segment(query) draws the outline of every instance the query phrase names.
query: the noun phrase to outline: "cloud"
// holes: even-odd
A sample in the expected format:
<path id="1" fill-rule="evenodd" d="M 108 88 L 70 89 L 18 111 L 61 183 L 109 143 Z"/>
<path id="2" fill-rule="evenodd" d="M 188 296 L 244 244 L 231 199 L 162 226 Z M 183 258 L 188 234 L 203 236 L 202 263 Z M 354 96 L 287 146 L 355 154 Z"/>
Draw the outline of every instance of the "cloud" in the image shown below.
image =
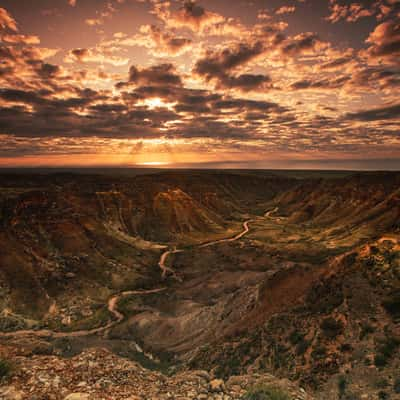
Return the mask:
<path id="1" fill-rule="evenodd" d="M 12 44 L 35 45 L 40 44 L 40 39 L 38 36 L 32 35 L 12 34 L 6 34 L 8 35 L 4 35 L 0 36 L 0 41 Z"/>
<path id="2" fill-rule="evenodd" d="M 347 22 L 352 23 L 356 22 L 362 18 L 365 18 L 375 16 L 377 20 L 380 20 L 399 10 L 400 1 L 394 0 L 376 0 L 372 2 L 366 2 L 367 4 L 356 2 L 345 2 L 337 0 L 330 0 L 330 15 L 324 19 L 332 23 L 336 23 L 343 19 Z"/>
<path id="3" fill-rule="evenodd" d="M 0 28 L 2 29 L 6 29 L 17 32 L 18 30 L 17 24 L 14 18 L 10 15 L 6 9 L 0 7 Z"/>
<path id="4" fill-rule="evenodd" d="M 264 52 L 264 47 L 260 40 L 253 43 L 240 43 L 230 48 L 226 48 L 218 52 L 207 52 L 202 59 L 198 60 L 195 65 L 193 71 L 197 75 L 202 77 L 207 81 L 216 81 L 217 87 L 224 88 L 237 88 L 246 91 L 258 88 L 263 88 L 270 87 L 271 79 L 269 76 L 261 74 L 253 74 L 247 73 L 243 74 L 231 72 L 245 65 L 250 61 L 253 60 Z"/>
<path id="5" fill-rule="evenodd" d="M 202 7 L 195 1 L 188 0 L 183 2 L 183 5 L 176 11 L 171 11 L 169 2 L 164 3 L 160 1 L 155 2 L 154 11 L 152 12 L 169 27 L 174 28 L 182 27 L 201 32 L 206 28 L 225 21 L 225 17 L 217 13 L 211 12 Z"/>
<path id="6" fill-rule="evenodd" d="M 174 35 L 168 32 L 164 32 L 159 28 L 153 25 L 147 25 L 141 28 L 141 32 L 142 34 L 150 36 L 153 42 L 153 48 L 155 48 L 165 52 L 168 54 L 178 55 L 182 54 L 186 50 L 187 50 L 192 42 L 192 40 L 182 37 Z"/>
<path id="7" fill-rule="evenodd" d="M 332 23 L 336 23 L 343 19 L 349 22 L 355 22 L 362 18 L 369 17 L 373 15 L 377 12 L 377 2 L 375 2 L 371 8 L 367 8 L 362 5 L 358 3 L 344 4 L 340 4 L 335 0 L 330 0 L 330 8 L 331 14 L 325 19 Z"/>
<path id="8" fill-rule="evenodd" d="M 377 108 L 361 111 L 354 113 L 350 113 L 346 114 L 345 119 L 361 121 L 365 121 L 366 122 L 371 121 L 375 121 L 396 119 L 400 119 L 400 104 L 393 105 Z"/>
<path id="9" fill-rule="evenodd" d="M 175 67 L 171 64 L 166 63 L 157 65 L 147 68 L 142 68 L 140 69 L 135 66 L 131 66 L 129 72 L 129 78 L 128 82 L 133 83 L 137 85 L 150 85 L 181 86 L 182 82 L 181 78 L 176 72 Z"/>
<path id="10" fill-rule="evenodd" d="M 382 90 L 386 89 L 391 92 L 400 86 L 400 71 L 397 67 L 393 67 L 380 65 L 379 66 L 367 67 L 360 67 L 354 68 L 351 72 L 351 80 L 349 81 L 349 85 L 354 88 L 357 88 L 361 90 L 365 90 L 365 88 L 378 89 Z"/>
<path id="11" fill-rule="evenodd" d="M 328 61 L 327 61 L 319 65 L 318 68 L 321 70 L 332 70 L 343 69 L 344 66 L 350 63 L 354 60 L 354 56 L 341 56 Z"/>
<path id="12" fill-rule="evenodd" d="M 281 52 L 285 55 L 295 56 L 304 52 L 314 50 L 320 43 L 318 36 L 314 33 L 310 32 L 306 32 L 295 36 L 293 39 L 286 40 L 283 44 L 281 48 Z"/>
<path id="13" fill-rule="evenodd" d="M 400 23 L 396 21 L 387 21 L 378 25 L 374 30 L 369 36 L 366 41 L 370 46 L 366 52 L 367 56 L 374 58 L 389 58 L 393 60 L 399 62 L 398 57 L 400 57 Z"/>
<path id="14" fill-rule="evenodd" d="M 118 4 L 122 4 L 126 1 L 124 0 L 108 0 L 102 10 L 98 11 L 96 11 L 96 17 L 86 19 L 85 22 L 88 26 L 90 26 L 94 27 L 102 25 L 108 20 L 113 17 L 113 15 L 117 12 Z"/>
<path id="15" fill-rule="evenodd" d="M 296 7 L 294 6 L 283 6 L 279 8 L 275 11 L 275 14 L 280 15 L 286 14 L 293 13 L 296 11 Z"/>
<path id="16" fill-rule="evenodd" d="M 398 51 L 399 29 L 394 10 L 400 3 L 389 0 L 375 0 L 374 17 L 379 20 L 365 42 L 365 28 L 376 19 L 370 18 L 355 26 L 350 48 L 334 36 L 338 28 L 326 23 L 320 33 L 299 31 L 301 24 L 296 24 L 297 13 L 285 22 L 279 16 L 304 7 L 294 0 L 281 8 L 260 11 L 253 9 L 241 20 L 236 7 L 216 5 L 214 12 L 193 1 L 177 1 L 146 0 L 139 4 L 128 3 L 124 12 L 137 7 L 137 14 L 128 28 L 129 15 L 118 16 L 119 9 L 117 0 L 106 0 L 103 7 L 85 15 L 93 26 L 102 27 L 88 33 L 92 47 L 55 49 L 40 48 L 40 39 L 31 32 L 17 32 L 16 22 L 5 22 L 1 13 L 0 80 L 0 134 L 7 133 L 7 148 L 10 154 L 18 148 L 27 155 L 32 143 L 31 154 L 88 151 L 111 151 L 111 143 L 120 143 L 121 149 L 130 141 L 141 143 L 140 151 L 148 151 L 148 142 L 184 143 L 187 148 L 203 151 L 216 150 L 253 154 L 278 154 L 332 151 L 356 154 L 367 151 L 384 153 L 386 148 L 400 153 L 398 133 L 399 108 L 397 99 L 400 86 L 399 56 Z M 364 2 L 346 2 L 340 0 L 329 3 L 344 14 L 338 20 L 354 22 L 363 18 L 373 9 Z M 54 20 L 48 15 L 43 17 L 43 23 L 53 24 Z M 367 104 L 366 109 L 358 111 L 359 104 Z M 246 25 L 244 21 L 258 21 L 253 25 Z M 331 43 L 324 41 L 323 37 L 330 37 Z M 145 15 L 150 9 L 154 15 Z M 50 58 L 62 50 L 58 57 Z"/>
<path id="17" fill-rule="evenodd" d="M 340 77 L 336 77 L 317 79 L 312 80 L 308 79 L 300 80 L 295 82 L 291 84 L 291 89 L 297 90 L 308 89 L 319 89 L 323 90 L 330 89 L 335 89 L 343 87 L 344 84 L 350 80 L 350 77 L 346 76 L 342 76 Z"/>
<path id="18" fill-rule="evenodd" d="M 110 64 L 116 66 L 122 66 L 128 64 L 129 60 L 128 58 L 113 54 L 113 51 L 106 48 L 97 48 L 91 49 L 81 48 L 71 49 L 64 59 L 64 62 L 69 63 L 79 62 L 82 63 L 91 63 Z"/>
<path id="19" fill-rule="evenodd" d="M 51 81 L 41 79 L 40 74 L 46 59 L 55 55 L 59 51 L 56 49 L 52 49 L 27 46 L 12 46 L 2 45 L 0 48 L 0 58 L 2 61 L 0 65 L 0 87 L 31 88 L 36 87 L 40 89 L 42 85 L 46 85 L 51 84 Z M 37 86 L 38 82 L 41 85 Z"/>
<path id="20" fill-rule="evenodd" d="M 223 49 L 222 51 L 216 52 L 208 51 L 203 58 L 197 61 L 195 65 L 194 71 L 198 74 L 206 77 L 208 80 L 225 73 L 246 63 L 263 53 L 264 49 L 263 44 L 259 41 L 251 44 L 245 43 L 239 43 L 233 47 Z"/>
<path id="21" fill-rule="evenodd" d="M 140 29 L 140 34 L 134 36 L 117 39 L 116 43 L 123 45 L 131 45 L 129 46 L 138 45 L 143 46 L 151 50 L 152 55 L 159 57 L 167 55 L 178 56 L 189 50 L 193 42 L 192 40 L 175 34 L 171 32 L 165 31 L 154 25 L 143 25 Z"/>
<path id="22" fill-rule="evenodd" d="M 257 14 L 257 18 L 261 20 L 268 20 L 272 19 L 272 17 L 267 9 L 261 9 L 263 10 L 259 10 Z"/>
<path id="23" fill-rule="evenodd" d="M 266 75 L 260 74 L 242 74 L 235 76 L 230 76 L 222 77 L 218 85 L 224 88 L 235 88 L 239 89 L 243 91 L 248 91 L 257 89 L 260 90 L 264 90 L 272 87 L 272 81 L 270 77 Z"/>

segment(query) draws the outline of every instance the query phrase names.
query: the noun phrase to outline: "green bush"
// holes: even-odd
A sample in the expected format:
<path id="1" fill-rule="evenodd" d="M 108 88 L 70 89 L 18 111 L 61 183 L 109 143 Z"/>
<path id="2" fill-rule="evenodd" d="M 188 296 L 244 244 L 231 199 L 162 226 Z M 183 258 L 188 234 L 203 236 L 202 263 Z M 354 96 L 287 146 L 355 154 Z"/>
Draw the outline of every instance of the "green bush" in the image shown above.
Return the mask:
<path id="1" fill-rule="evenodd" d="M 259 385 L 249 390 L 242 398 L 242 400 L 291 400 L 291 398 L 288 394 L 284 392 L 279 389 L 262 385 Z"/>
<path id="2" fill-rule="evenodd" d="M 11 373 L 12 368 L 11 363 L 6 360 L 0 358 L 0 379 L 2 379 L 10 375 Z"/>

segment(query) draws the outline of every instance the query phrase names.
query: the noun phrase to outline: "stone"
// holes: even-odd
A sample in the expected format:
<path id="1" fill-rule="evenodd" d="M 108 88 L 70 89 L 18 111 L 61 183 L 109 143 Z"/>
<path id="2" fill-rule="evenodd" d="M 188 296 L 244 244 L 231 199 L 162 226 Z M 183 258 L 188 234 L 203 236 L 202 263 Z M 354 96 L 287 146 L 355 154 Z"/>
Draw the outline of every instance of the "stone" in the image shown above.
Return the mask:
<path id="1" fill-rule="evenodd" d="M 220 379 L 215 379 L 211 381 L 210 382 L 210 391 L 213 392 L 223 392 L 225 389 L 224 381 Z"/>
<path id="2" fill-rule="evenodd" d="M 89 395 L 84 393 L 72 393 L 64 398 L 64 400 L 89 400 Z"/>
<path id="3" fill-rule="evenodd" d="M 22 400 L 24 397 L 24 392 L 18 391 L 14 386 L 10 386 L 2 389 L 0 392 L 1 397 L 0 398 L 3 400 Z"/>

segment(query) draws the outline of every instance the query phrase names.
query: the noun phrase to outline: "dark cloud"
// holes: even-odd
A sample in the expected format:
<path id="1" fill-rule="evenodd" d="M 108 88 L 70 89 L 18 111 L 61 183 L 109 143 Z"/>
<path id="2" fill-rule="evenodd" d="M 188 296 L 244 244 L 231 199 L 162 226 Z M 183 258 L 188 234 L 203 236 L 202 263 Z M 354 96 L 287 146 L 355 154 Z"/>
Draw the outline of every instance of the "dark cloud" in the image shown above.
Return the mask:
<path id="1" fill-rule="evenodd" d="M 78 48 L 71 50 L 71 54 L 76 57 L 77 60 L 82 61 L 89 55 L 89 53 L 88 49 L 82 48 Z"/>
<path id="2" fill-rule="evenodd" d="M 355 87 L 359 89 L 371 88 L 375 88 L 394 90 L 400 86 L 400 71 L 398 68 L 389 66 L 375 66 L 371 67 L 363 67 L 354 69 L 351 74 L 351 79 L 350 83 L 352 87 Z"/>
<path id="3" fill-rule="evenodd" d="M 188 48 L 192 42 L 192 40 L 187 38 L 175 35 L 168 32 L 164 32 L 159 28 L 154 25 L 150 25 L 141 28 L 143 33 L 150 36 L 158 49 L 174 55 L 176 54 L 180 54 L 183 50 Z"/>
<path id="4" fill-rule="evenodd" d="M 220 82 L 221 85 L 226 88 L 236 88 L 240 89 L 244 91 L 248 91 L 258 89 L 264 89 L 267 87 L 271 87 L 272 82 L 270 77 L 266 75 L 258 74 L 243 74 L 236 76 L 231 76 L 223 77 Z"/>
<path id="5" fill-rule="evenodd" d="M 217 77 L 221 74 L 225 74 L 233 69 L 243 65 L 263 53 L 264 49 L 263 45 L 261 41 L 258 41 L 252 44 L 240 43 L 232 48 L 227 48 L 218 53 L 209 52 L 201 59 L 197 61 L 194 70 L 194 72 L 200 75 L 205 76 L 207 80 Z"/>
<path id="6" fill-rule="evenodd" d="M 348 113 L 345 117 L 346 119 L 362 121 L 376 121 L 383 120 L 400 119 L 400 104 L 396 104 L 394 105 L 362 111 L 354 113 Z"/>
<path id="7" fill-rule="evenodd" d="M 309 79 L 301 80 L 297 81 L 291 84 L 291 88 L 296 90 L 305 89 L 334 89 L 343 87 L 351 78 L 348 76 L 342 76 L 340 77 L 334 77 L 322 79 L 308 80 Z"/>
<path id="8" fill-rule="evenodd" d="M 332 60 L 326 62 L 320 65 L 319 64 L 319 69 L 324 70 L 331 70 L 342 69 L 345 65 L 350 63 L 355 58 L 353 57 L 346 56 L 342 57 L 339 57 Z"/>
<path id="9" fill-rule="evenodd" d="M 397 0 L 380 0 L 359 2 L 343 0 L 330 0 L 330 15 L 324 19 L 332 23 L 336 23 L 342 20 L 344 20 L 349 23 L 354 23 L 363 18 L 374 17 L 378 20 L 381 20 L 394 13 L 400 9 L 400 2 Z"/>
<path id="10" fill-rule="evenodd" d="M 308 33 L 303 33 L 296 36 L 292 39 L 284 42 L 282 48 L 281 46 L 281 51 L 284 55 L 288 55 L 295 56 L 304 52 L 305 51 L 314 49 L 319 42 L 318 36 L 314 33 L 306 32 Z"/>
<path id="11" fill-rule="evenodd" d="M 236 88 L 245 91 L 256 89 L 265 89 L 271 86 L 271 77 L 261 74 L 235 74 L 231 71 L 243 66 L 264 52 L 263 44 L 259 41 L 251 44 L 245 43 L 240 43 L 232 48 L 228 48 L 216 53 L 209 52 L 201 59 L 196 62 L 193 72 L 208 81 L 216 80 L 217 87 L 226 88 Z"/>
<path id="12" fill-rule="evenodd" d="M 60 74 L 61 68 L 57 65 L 55 65 L 47 63 L 44 63 L 40 65 L 40 66 L 37 70 L 38 75 L 42 78 L 45 79 L 53 78 Z"/>
<path id="13" fill-rule="evenodd" d="M 130 84 L 134 84 L 138 86 L 147 86 L 151 87 L 156 86 L 182 86 L 182 81 L 181 77 L 177 73 L 174 65 L 169 63 L 165 63 L 149 67 L 150 68 L 139 68 L 133 65 L 130 67 L 129 74 L 128 82 L 121 82 L 116 86 L 120 88 Z"/>
<path id="14" fill-rule="evenodd" d="M 392 21 L 387 21 L 377 26 L 372 33 L 368 36 L 367 42 L 371 45 L 367 52 L 370 57 L 391 58 L 398 63 L 400 55 L 400 23 L 394 20 Z"/>
<path id="15" fill-rule="evenodd" d="M 154 14 L 158 16 L 167 26 L 175 28 L 180 27 L 185 27 L 195 31 L 201 31 L 212 25 L 224 22 L 225 18 L 221 15 L 207 10 L 195 1 L 190 0 L 186 0 L 178 10 L 174 11 L 170 9 L 171 2 L 154 1 Z"/>

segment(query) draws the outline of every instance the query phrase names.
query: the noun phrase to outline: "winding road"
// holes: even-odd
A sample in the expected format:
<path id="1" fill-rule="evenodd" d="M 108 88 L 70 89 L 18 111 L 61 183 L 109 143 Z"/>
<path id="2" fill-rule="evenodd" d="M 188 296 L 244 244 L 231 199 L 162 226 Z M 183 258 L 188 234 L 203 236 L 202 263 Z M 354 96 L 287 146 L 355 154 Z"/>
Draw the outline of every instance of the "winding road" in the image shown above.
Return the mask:
<path id="1" fill-rule="evenodd" d="M 204 243 L 197 246 L 199 248 L 203 248 L 226 242 L 231 242 L 236 241 L 240 239 L 248 233 L 250 229 L 249 224 L 263 217 L 258 217 L 256 218 L 252 218 L 245 221 L 242 223 L 243 230 L 234 236 L 232 237 L 217 240 Z M 160 260 L 158 264 L 162 272 L 162 276 L 164 279 L 169 271 L 176 278 L 176 273 L 172 268 L 167 266 L 166 263 L 168 256 L 172 254 L 180 253 L 184 252 L 184 249 L 174 249 L 165 251 L 161 256 Z M 268 211 L 264 214 L 264 218 L 272 218 L 270 215 L 278 211 L 278 207 L 276 207 L 272 210 Z"/>
<path id="2" fill-rule="evenodd" d="M 21 330 L 9 332 L 0 332 L 0 338 L 32 336 L 44 338 L 56 338 L 81 337 L 88 336 L 104 332 L 114 327 L 123 321 L 125 317 L 117 308 L 119 302 L 123 297 L 135 295 L 144 295 L 158 293 L 168 289 L 165 287 L 147 290 L 140 290 L 126 291 L 115 294 L 110 297 L 107 303 L 109 312 L 114 316 L 114 320 L 109 322 L 104 326 L 88 330 L 82 330 L 70 332 L 61 332 L 44 329 L 40 330 Z M 240 239 L 247 234 L 250 230 L 249 224 L 263 217 L 255 217 L 242 222 L 243 230 L 239 233 L 232 237 L 208 242 L 199 245 L 196 247 L 203 248 L 226 242 L 232 242 Z M 175 278 L 179 280 L 173 268 L 166 265 L 167 258 L 172 254 L 181 253 L 185 250 L 173 248 L 166 251 L 161 255 L 160 260 L 158 264 L 161 270 L 162 278 L 166 278 L 168 273 L 172 274 Z M 276 212 L 278 209 L 277 207 L 264 214 L 264 218 L 272 218 L 271 214 Z M 145 354 L 138 344 L 136 344 L 137 349 L 152 359 L 152 355 Z"/>
<path id="3" fill-rule="evenodd" d="M 87 336 L 103 332 L 113 327 L 123 321 L 124 315 L 118 311 L 117 306 L 118 302 L 124 297 L 134 295 L 142 295 L 158 293 L 167 289 L 165 288 L 157 288 L 159 289 L 130 291 L 125 291 L 118 294 L 114 294 L 108 301 L 108 310 L 115 318 L 114 320 L 101 327 L 88 330 L 82 330 L 70 332 L 63 332 L 44 329 L 40 330 L 21 330 L 9 332 L 0 332 L 0 338 L 9 337 L 13 337 L 34 336 L 44 338 L 55 338 L 78 337 Z"/>

